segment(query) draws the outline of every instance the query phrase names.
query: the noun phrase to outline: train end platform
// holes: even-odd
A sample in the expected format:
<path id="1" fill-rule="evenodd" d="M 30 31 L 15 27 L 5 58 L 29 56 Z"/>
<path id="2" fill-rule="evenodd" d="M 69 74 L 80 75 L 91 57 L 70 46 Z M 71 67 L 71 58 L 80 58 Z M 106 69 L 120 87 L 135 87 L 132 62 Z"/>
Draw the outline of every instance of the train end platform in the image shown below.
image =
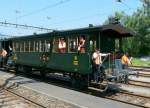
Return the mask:
<path id="1" fill-rule="evenodd" d="M 47 108 L 139 108 L 139 107 L 123 103 L 107 99 L 94 96 L 76 91 L 64 88 L 38 81 L 28 78 L 20 76 L 16 76 L 13 74 L 0 71 L 0 84 L 1 88 L 6 88 L 12 92 L 13 92 L 26 98 L 42 105 L 46 107 Z"/>

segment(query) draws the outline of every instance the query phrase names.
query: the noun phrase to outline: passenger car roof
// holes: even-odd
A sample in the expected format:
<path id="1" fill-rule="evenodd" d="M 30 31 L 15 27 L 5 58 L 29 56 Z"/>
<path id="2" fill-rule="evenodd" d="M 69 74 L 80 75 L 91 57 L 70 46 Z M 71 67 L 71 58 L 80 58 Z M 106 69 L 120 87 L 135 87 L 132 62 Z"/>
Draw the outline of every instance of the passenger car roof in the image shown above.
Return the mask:
<path id="1" fill-rule="evenodd" d="M 48 36 L 52 35 L 50 36 L 61 35 L 59 36 L 63 35 L 65 36 L 67 34 L 81 34 L 79 33 L 83 34 L 81 33 L 85 34 L 83 33 L 97 32 L 113 34 L 119 38 L 124 37 L 134 36 L 135 34 L 134 32 L 128 29 L 120 24 L 106 24 L 108 25 L 96 26 L 88 27 L 76 29 L 62 30 L 57 30 L 52 32 L 40 34 L 35 34 L 26 36 L 22 36 L 14 38 L 11 39 L 15 40 L 13 39 L 17 39 L 21 38 L 19 39 L 32 38 L 42 38 L 44 36 Z"/>
<path id="2" fill-rule="evenodd" d="M 101 31 L 104 32 L 114 31 L 119 33 L 121 35 L 119 36 L 126 37 L 133 36 L 136 34 L 134 32 L 125 27 L 120 24 L 110 24 L 106 25 L 103 25 Z"/>

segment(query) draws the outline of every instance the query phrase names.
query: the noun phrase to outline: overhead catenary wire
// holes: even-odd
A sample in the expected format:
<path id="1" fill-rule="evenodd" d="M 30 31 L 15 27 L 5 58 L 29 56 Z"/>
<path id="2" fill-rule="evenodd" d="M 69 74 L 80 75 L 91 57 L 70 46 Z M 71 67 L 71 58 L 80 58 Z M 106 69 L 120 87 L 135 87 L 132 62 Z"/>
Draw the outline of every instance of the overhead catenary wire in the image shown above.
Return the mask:
<path id="1" fill-rule="evenodd" d="M 29 25 L 25 25 L 19 24 L 9 23 L 5 21 L 4 22 L 0 22 L 0 26 L 8 27 L 12 27 L 17 28 L 27 29 L 32 30 L 30 29 L 35 29 L 39 31 L 45 31 L 49 32 L 54 30 L 55 29 L 51 29 L 42 27 L 38 27 Z M 107 13 L 96 13 L 98 14 L 93 14 L 88 16 L 84 16 L 79 18 L 67 20 L 64 20 L 59 22 L 51 23 L 51 25 L 54 24 L 58 24 L 70 22 L 74 22 L 87 19 L 90 18 L 92 18 L 96 16 L 101 16 L 99 15 L 103 16 L 109 14 Z M 123 11 L 129 10 L 130 9 L 127 9 Z"/>
<path id="2" fill-rule="evenodd" d="M 66 20 L 64 20 L 57 22 L 52 23 L 49 25 L 54 24 L 58 24 L 63 23 L 74 22 L 83 20 L 99 16 L 101 16 L 101 17 L 108 14 L 109 13 L 96 13 L 98 14 L 93 14 L 86 16 L 84 16 L 72 19 Z M 54 7 L 70 1 L 71 0 L 62 0 L 56 3 L 45 7 L 34 11 L 27 14 L 21 15 L 23 16 L 18 16 L 17 19 L 32 15 L 46 10 L 50 8 L 53 8 Z M 27 29 L 26 28 L 30 29 L 34 29 L 43 30 L 48 28 L 46 28 L 39 27 L 24 25 L 23 26 L 20 24 L 15 24 L 17 25 L 11 24 L 14 25 L 15 28 L 19 28 L 19 27 L 23 28 Z M 128 5 L 128 9 L 122 11 L 130 10 L 134 8 L 130 8 Z M 47 29 L 50 30 L 51 32 L 52 29 Z M 121 2 L 122 4 L 122 0 L 120 0 Z M 19 26 L 20 25 L 22 26 Z"/>
<path id="3" fill-rule="evenodd" d="M 37 10 L 31 12 L 17 17 L 17 19 L 20 19 L 34 14 L 37 14 L 50 8 L 52 8 L 65 3 L 71 1 L 69 0 L 62 0 L 54 4 L 50 5 L 47 6 Z"/>
<path id="4" fill-rule="evenodd" d="M 109 12 L 107 13 L 108 12 L 104 13 L 100 13 L 92 14 L 87 16 L 83 16 L 79 18 L 80 17 L 76 18 L 67 20 L 63 20 L 58 22 L 50 23 L 50 25 L 54 24 L 58 24 L 65 23 L 75 22 L 87 19 L 99 16 L 101 16 L 101 17 L 109 14 Z M 123 11 L 128 11 L 132 9 L 133 10 L 135 9 L 133 8 L 128 9 L 130 8 L 122 10 Z"/>
<path id="5" fill-rule="evenodd" d="M 91 18 L 98 16 L 101 16 L 99 15 L 103 16 L 109 14 L 107 13 L 95 13 L 97 14 L 93 14 L 86 16 L 84 16 L 77 18 L 66 20 L 61 21 L 52 23 L 50 24 L 59 24 L 63 23 L 74 22 L 83 20 Z"/>
<path id="6" fill-rule="evenodd" d="M 18 19 L 29 16 L 35 14 L 39 13 L 40 12 L 44 11 L 50 8 L 53 8 L 54 7 L 62 4 L 71 1 L 69 0 L 62 0 L 56 3 L 45 7 L 34 11 L 27 14 L 21 15 L 23 16 L 18 16 L 17 19 Z M 53 24 L 58 24 L 62 23 L 73 22 L 82 20 L 97 16 L 102 15 L 103 15 L 103 16 L 107 14 L 108 13 L 97 13 L 97 14 L 86 16 L 81 17 L 79 18 L 73 19 L 65 20 L 58 22 L 50 23 Z M 124 0 L 116 0 L 116 1 L 121 3 L 125 5 L 125 6 L 129 8 L 125 10 L 123 11 L 125 11 L 133 9 L 134 8 L 130 8 L 127 4 L 122 1 Z"/>
<path id="7" fill-rule="evenodd" d="M 132 8 L 124 2 L 122 1 L 124 0 L 122 0 L 119 2 L 126 6 L 129 10 L 132 10 Z"/>
<path id="8" fill-rule="evenodd" d="M 49 32 L 53 30 L 54 29 L 51 29 L 40 27 L 28 25 L 24 25 L 20 24 L 11 23 L 4 21 L 6 22 L 0 22 L 0 26 L 9 27 L 19 28 L 17 27 L 21 28 L 26 29 L 35 29 L 41 31 L 48 31 Z"/>
<path id="9" fill-rule="evenodd" d="M 93 14 L 86 16 L 81 16 L 83 17 L 73 19 L 65 20 L 58 22 L 50 23 L 53 24 L 59 24 L 63 23 L 74 22 L 83 20 L 91 18 L 98 16 L 101 16 L 99 15 L 103 16 L 109 14 L 107 13 L 95 13 L 97 14 Z M 8 25 L 12 26 L 16 28 L 22 27 L 26 28 L 35 29 L 42 30 L 51 31 L 55 29 L 52 29 L 46 28 L 33 26 L 27 25 L 23 25 L 19 24 L 9 23 L 5 21 L 6 22 L 0 22 L 0 26 L 5 26 L 6 27 Z M 130 9 L 125 9 L 127 10 L 123 10 L 123 11 L 127 11 Z M 133 9 L 132 7 L 131 9 Z"/>

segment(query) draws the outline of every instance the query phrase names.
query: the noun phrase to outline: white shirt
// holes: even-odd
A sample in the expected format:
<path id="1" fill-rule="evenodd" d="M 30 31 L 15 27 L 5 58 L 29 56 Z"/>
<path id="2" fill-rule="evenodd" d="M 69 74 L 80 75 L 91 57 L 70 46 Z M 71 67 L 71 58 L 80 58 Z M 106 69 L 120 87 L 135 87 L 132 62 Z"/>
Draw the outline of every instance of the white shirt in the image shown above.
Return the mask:
<path id="1" fill-rule="evenodd" d="M 102 58 L 100 57 L 105 56 L 109 55 L 107 54 L 94 52 L 92 56 L 92 59 L 95 59 L 95 63 L 97 64 L 101 64 L 102 62 Z"/>
<path id="2" fill-rule="evenodd" d="M 95 59 L 97 58 L 98 54 L 95 52 L 94 51 L 92 58 Z M 107 56 L 108 54 L 103 53 L 99 53 L 100 58 L 102 56 Z"/>
<path id="3" fill-rule="evenodd" d="M 58 45 L 59 49 L 64 48 L 66 48 L 66 43 L 64 41 L 63 43 L 59 42 L 59 47 Z"/>

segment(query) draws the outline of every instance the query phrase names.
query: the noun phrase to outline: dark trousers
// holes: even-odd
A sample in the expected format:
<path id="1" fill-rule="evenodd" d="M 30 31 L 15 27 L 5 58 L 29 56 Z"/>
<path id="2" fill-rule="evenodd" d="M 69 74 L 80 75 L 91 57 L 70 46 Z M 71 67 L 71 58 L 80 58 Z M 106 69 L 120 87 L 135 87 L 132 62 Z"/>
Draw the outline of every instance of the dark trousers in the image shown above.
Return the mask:
<path id="1" fill-rule="evenodd" d="M 2 66 L 6 65 L 7 61 L 7 57 L 2 57 L 0 63 L 0 67 L 4 67 Z"/>
<path id="2" fill-rule="evenodd" d="M 94 69 L 95 67 L 94 72 L 94 81 L 98 82 L 99 80 L 99 76 L 100 70 L 99 72 L 100 68 L 100 65 L 95 64 Z"/>
<path id="3" fill-rule="evenodd" d="M 105 74 L 103 65 L 99 64 L 100 65 L 94 64 L 94 71 L 93 69 L 94 77 L 94 82 L 95 80 L 98 84 L 98 82 L 102 82 L 104 80 Z"/>
<path id="4" fill-rule="evenodd" d="M 127 69 L 128 67 L 128 65 L 124 64 L 122 65 L 122 69 Z"/>
<path id="5" fill-rule="evenodd" d="M 102 73 L 102 69 L 103 67 L 100 63 L 99 65 L 95 64 L 94 68 L 95 66 L 94 73 L 94 81 L 99 82 L 101 79 Z"/>

